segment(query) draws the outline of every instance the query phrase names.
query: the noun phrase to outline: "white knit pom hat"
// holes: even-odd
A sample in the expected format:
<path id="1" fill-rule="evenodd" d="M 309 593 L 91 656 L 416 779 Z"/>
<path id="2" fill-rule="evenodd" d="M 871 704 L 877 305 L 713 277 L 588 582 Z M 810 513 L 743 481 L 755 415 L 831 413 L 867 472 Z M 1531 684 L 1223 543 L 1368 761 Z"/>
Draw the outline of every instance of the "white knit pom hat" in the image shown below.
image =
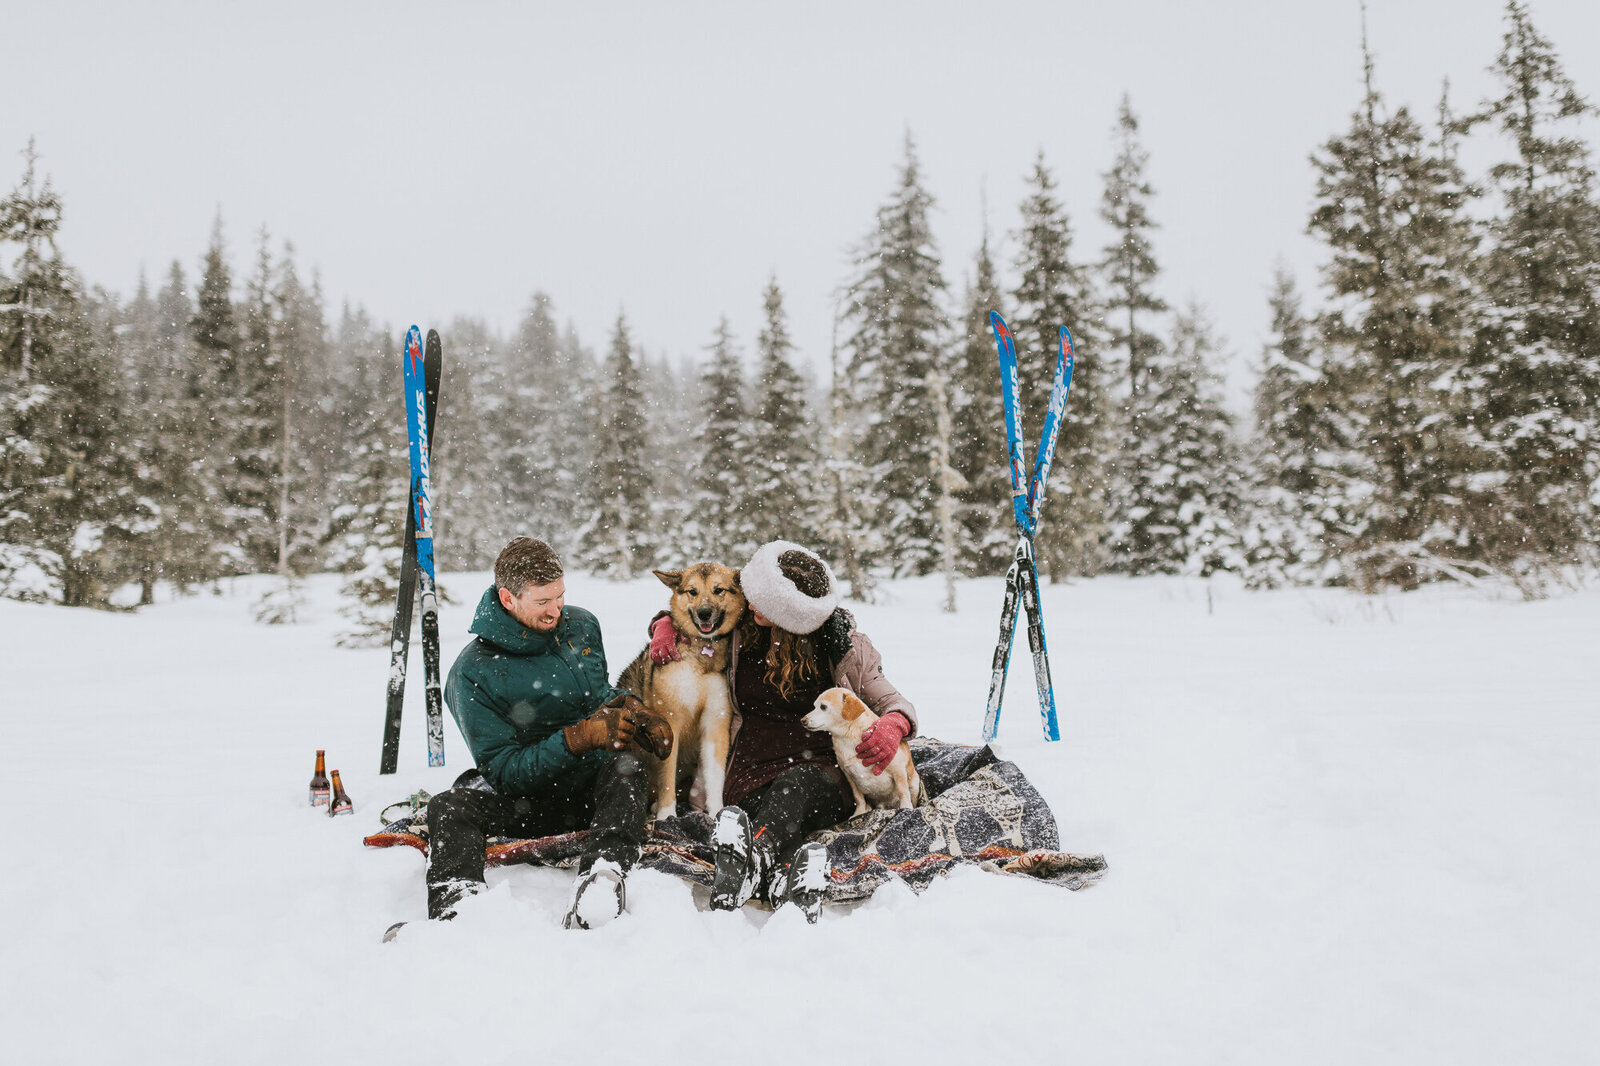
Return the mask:
<path id="1" fill-rule="evenodd" d="M 792 542 L 780 540 L 771 542 L 759 548 L 740 572 L 741 585 L 750 606 L 780 628 L 795 634 L 809 634 L 821 627 L 838 605 L 840 596 L 834 576 L 826 562 L 807 549 Z M 819 597 L 812 597 L 802 592 L 780 569 L 780 557 L 791 552 L 799 553 L 818 563 L 826 579 L 826 591 Z"/>

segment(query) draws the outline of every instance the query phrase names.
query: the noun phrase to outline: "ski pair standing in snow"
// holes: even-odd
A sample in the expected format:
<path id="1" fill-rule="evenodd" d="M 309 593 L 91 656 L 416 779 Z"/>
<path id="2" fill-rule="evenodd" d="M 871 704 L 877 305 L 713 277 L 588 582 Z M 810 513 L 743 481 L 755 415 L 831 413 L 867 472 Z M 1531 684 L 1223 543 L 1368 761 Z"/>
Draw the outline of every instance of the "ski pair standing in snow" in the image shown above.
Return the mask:
<path id="1" fill-rule="evenodd" d="M 403 362 L 411 473 L 408 515 L 403 541 L 400 580 L 391 639 L 391 653 L 380 774 L 396 772 L 408 658 L 413 604 L 418 597 L 422 602 L 422 636 L 429 767 L 444 765 L 437 601 L 434 565 L 431 478 L 431 452 L 442 364 L 442 345 L 437 331 L 428 331 L 424 355 L 419 328 L 413 324 L 404 341 Z"/>
<path id="2" fill-rule="evenodd" d="M 528 838 L 590 829 L 565 925 L 569 928 L 589 928 L 613 919 L 625 908 L 625 877 L 642 852 L 649 807 L 647 775 L 634 743 L 662 758 L 670 751 L 672 731 L 665 721 L 648 713 L 634 695 L 611 686 L 599 623 L 592 613 L 565 603 L 564 569 L 555 552 L 543 542 L 520 536 L 509 543 L 496 560 L 493 585 L 483 593 L 470 628 L 476 638 L 460 652 L 449 674 L 444 698 L 477 765 L 428 802 L 428 917 L 450 919 L 461 899 L 483 887 L 486 838 L 500 834 Z"/>
<path id="3" fill-rule="evenodd" d="M 1044 735 L 1051 742 L 1060 736 L 1043 626 L 1033 542 L 1074 366 L 1071 334 L 1065 325 L 1060 328 L 1055 376 L 1031 479 L 1026 479 L 1020 421 L 1017 357 L 1013 335 L 997 311 L 989 316 L 998 348 L 1014 515 L 1020 533 L 1013 560 L 1006 576 L 999 639 L 993 660 L 991 682 L 982 734 L 985 741 L 993 741 L 997 735 L 1001 705 L 1020 601 L 1028 616 L 1028 639 L 1032 655 Z"/>

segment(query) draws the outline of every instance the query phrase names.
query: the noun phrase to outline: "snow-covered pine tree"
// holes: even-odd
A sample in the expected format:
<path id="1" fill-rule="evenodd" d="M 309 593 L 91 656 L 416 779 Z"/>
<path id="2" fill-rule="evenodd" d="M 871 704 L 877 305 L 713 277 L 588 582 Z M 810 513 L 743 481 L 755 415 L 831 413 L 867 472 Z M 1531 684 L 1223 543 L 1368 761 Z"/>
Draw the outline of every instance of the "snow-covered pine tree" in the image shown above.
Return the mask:
<path id="1" fill-rule="evenodd" d="M 108 347 L 122 371 L 124 403 L 139 416 L 127 419 L 128 434 L 120 446 L 134 461 L 129 493 L 139 512 L 122 550 L 141 588 L 140 604 L 153 603 L 155 582 L 166 579 L 181 588 L 206 579 L 210 539 L 207 519 L 210 502 L 202 461 L 208 423 L 207 393 L 199 355 L 188 334 L 192 308 L 182 266 L 174 260 L 166 284 L 152 303 L 143 291 L 126 312 L 119 311 L 112 299 L 105 308 L 116 320 L 106 334 Z"/>
<path id="2" fill-rule="evenodd" d="M 207 361 L 218 365 L 229 358 L 239 345 L 238 325 L 232 294 L 232 275 L 227 259 L 220 212 L 214 221 L 211 239 L 204 257 L 194 312 L 188 326 L 194 345 L 211 354 Z"/>
<path id="3" fill-rule="evenodd" d="M 85 606 L 109 607 L 113 592 L 143 576 L 143 561 L 149 556 L 159 514 L 146 468 L 140 463 L 135 446 L 136 425 L 127 396 L 128 387 L 119 353 L 122 314 L 116 297 L 98 286 L 82 294 L 81 343 L 72 353 L 83 375 L 110 379 L 79 387 L 89 399 L 88 410 L 98 401 L 114 405 L 114 411 L 93 413 L 94 427 L 88 428 L 81 467 L 73 476 L 92 522 L 94 547 L 76 563 L 86 574 L 92 594 L 82 602 Z M 83 553 L 88 527 L 80 521 L 74 549 Z"/>
<path id="4" fill-rule="evenodd" d="M 1274 588 L 1294 584 L 1321 584 L 1339 577 L 1338 564 L 1325 545 L 1325 523 L 1341 529 L 1350 523 L 1336 512 L 1338 463 L 1352 430 L 1330 395 L 1331 386 L 1291 273 L 1280 264 L 1269 299 L 1271 321 L 1254 391 L 1254 434 L 1249 443 L 1247 468 L 1252 474 L 1243 533 L 1247 562 L 1246 581 L 1253 586 Z"/>
<path id="5" fill-rule="evenodd" d="M 1600 474 L 1600 210 L 1587 146 L 1577 134 L 1576 121 L 1595 111 L 1565 73 L 1552 44 L 1534 27 L 1526 4 L 1510 0 L 1503 46 L 1491 69 L 1499 78 L 1501 95 L 1484 103 L 1483 114 L 1513 146 L 1513 155 L 1490 168 L 1490 182 L 1501 203 L 1491 226 L 1485 274 L 1491 309 L 1476 370 L 1481 383 L 1474 426 L 1493 459 L 1491 473 L 1480 479 L 1477 533 L 1489 558 L 1505 566 L 1520 562 L 1547 567 L 1595 561 L 1597 540 L 1595 484 Z"/>
<path id="6" fill-rule="evenodd" d="M 553 516 L 532 514 L 510 505 L 512 490 L 502 479 L 506 464 L 496 450 L 504 443 L 503 431 L 516 429 L 504 415 L 508 390 L 499 389 L 501 355 L 487 326 L 477 319 L 456 318 L 441 333 L 444 356 L 432 451 L 435 492 L 435 554 L 439 570 L 488 570 L 501 549 L 514 535 L 534 535 L 563 550 L 566 541 L 548 539 L 558 533 L 565 535 L 575 509 L 569 500 L 557 513 L 564 521 L 558 526 Z M 378 395 L 379 410 L 390 411 L 396 427 L 402 425 L 398 364 Z M 396 471 L 406 481 L 409 477 L 409 457 L 403 453 Z"/>
<path id="7" fill-rule="evenodd" d="M 326 569 L 326 552 L 331 535 L 329 524 L 331 513 L 340 502 L 333 485 L 342 471 L 353 439 L 346 416 L 351 404 L 352 370 L 334 344 L 328 321 L 320 268 L 313 266 L 311 284 L 306 290 L 306 310 L 314 319 L 316 342 L 308 353 L 308 363 L 296 388 L 301 425 L 299 449 L 306 472 L 308 490 L 301 499 L 301 518 L 308 557 L 307 569 Z"/>
<path id="8" fill-rule="evenodd" d="M 928 370 L 943 372 L 942 357 L 950 325 L 942 304 L 946 287 L 928 216 L 934 200 L 923 186 L 913 141 L 907 132 L 898 183 L 888 202 L 878 210 L 876 224 L 855 257 L 855 275 L 847 288 L 845 315 L 851 330 L 846 341 L 851 398 L 856 410 L 851 421 L 854 453 L 863 456 L 870 481 L 867 492 L 890 550 L 885 560 L 897 574 L 927 573 L 938 565 L 935 495 L 929 465 L 935 431 L 935 417 L 926 382 Z"/>
<path id="9" fill-rule="evenodd" d="M 1112 531 L 1111 544 L 1119 568 L 1134 574 L 1159 573 L 1205 575 L 1222 570 L 1243 572 L 1245 561 L 1238 529 L 1243 489 L 1240 455 L 1231 417 L 1223 403 L 1218 344 L 1200 308 L 1193 306 L 1176 316 L 1171 344 L 1151 349 L 1142 369 L 1140 390 L 1129 401 L 1145 433 L 1129 442 L 1129 505 L 1125 516 Z"/>
<path id="10" fill-rule="evenodd" d="M 963 532 L 958 542 L 959 567 L 965 572 L 983 575 L 1004 574 L 1011 560 L 1017 537 L 1012 511 L 1002 397 L 996 345 L 988 315 L 996 310 L 1006 317 L 986 227 L 975 261 L 975 273 L 966 286 L 959 336 L 952 357 L 950 398 L 952 423 L 951 464 L 966 483 L 958 498 L 957 516 Z"/>
<path id="11" fill-rule="evenodd" d="M 61 259 L 55 241 L 62 219 L 62 203 L 47 175 L 41 182 L 36 172 L 38 157 L 32 138 L 23 154 L 27 165 L 18 186 L 0 204 L 0 240 L 15 246 L 11 255 L 13 261 L 2 304 L 5 332 L 0 341 L 0 370 L 19 372 L 19 382 L 27 382 L 43 346 L 56 338 L 51 329 L 60 329 L 68 316 L 59 303 L 69 300 L 77 285 Z"/>
<path id="12" fill-rule="evenodd" d="M 10 195 L 0 201 L 0 247 L 14 258 L 0 288 L 0 595 L 80 606 L 105 606 L 117 585 L 134 573 L 131 568 L 118 569 L 118 551 L 136 531 L 142 509 L 125 492 L 133 479 L 130 458 L 117 446 L 122 437 L 119 375 L 108 348 L 111 327 L 103 305 L 92 309 L 101 328 L 93 329 L 77 279 L 62 260 L 55 242 L 63 207 L 48 178 L 38 179 L 36 151 L 30 141 L 23 178 Z"/>
<path id="13" fill-rule="evenodd" d="M 162 356 L 169 359 L 178 346 L 188 340 L 189 323 L 194 314 L 194 306 L 188 281 L 180 261 L 174 258 L 168 270 L 166 282 L 156 295 L 156 309 L 155 334 Z"/>
<path id="14" fill-rule="evenodd" d="M 244 301 L 239 309 L 239 343 L 230 355 L 220 352 L 216 376 L 215 408 L 222 431 L 217 434 L 213 462 L 222 473 L 223 507 L 215 548 L 224 573 L 238 574 L 270 571 L 276 566 L 279 495 L 277 489 L 280 464 L 281 400 L 284 386 L 281 359 L 275 344 L 271 257 L 266 229 L 259 231 L 255 271 L 247 283 Z"/>
<path id="15" fill-rule="evenodd" d="M 560 484 L 570 514 L 582 514 L 594 507 L 597 489 L 586 472 L 595 468 L 600 447 L 601 412 L 606 387 L 600 363 L 594 351 L 582 343 L 574 323 L 568 319 L 561 340 L 562 394 L 563 400 L 558 414 L 562 425 Z M 576 527 L 568 520 L 561 534 L 570 548 L 576 545 Z"/>
<path id="16" fill-rule="evenodd" d="M 1451 158 L 1430 149 L 1423 131 L 1404 106 L 1389 114 L 1373 84 L 1373 63 L 1364 41 L 1365 95 L 1348 132 L 1332 139 L 1312 158 L 1317 174 L 1316 204 L 1308 228 L 1328 243 L 1333 257 L 1322 271 L 1333 305 L 1320 324 L 1334 402 L 1352 421 L 1359 453 L 1341 509 L 1360 523 L 1346 530 L 1328 530 L 1349 580 L 1363 590 L 1391 584 L 1407 588 L 1450 571 L 1459 540 L 1451 460 L 1459 450 L 1440 437 L 1451 434 L 1452 383 L 1464 362 L 1457 253 L 1470 239 L 1469 223 L 1461 209 L 1462 179 Z"/>
<path id="17" fill-rule="evenodd" d="M 650 487 L 643 463 L 648 448 L 643 395 L 625 315 L 619 313 L 603 375 L 604 394 L 600 405 L 598 443 L 593 478 L 595 497 L 590 518 L 580 528 L 573 557 L 577 565 L 595 574 L 619 579 L 631 577 L 653 562 L 656 544 L 650 520 Z"/>
<path id="18" fill-rule="evenodd" d="M 955 586 L 958 535 L 955 511 L 955 494 L 966 486 L 963 477 L 950 463 L 953 424 L 949 411 L 947 391 L 943 378 L 937 370 L 930 369 L 926 381 L 935 413 L 936 424 L 934 453 L 930 460 L 931 475 L 935 486 L 937 525 L 940 553 L 940 567 L 945 579 L 946 595 L 941 609 L 947 613 L 955 613 L 957 609 Z"/>
<path id="19" fill-rule="evenodd" d="M 319 283 L 308 288 L 300 281 L 292 244 L 286 243 L 277 270 L 275 293 L 275 343 L 282 361 L 280 417 L 278 571 L 281 575 L 305 573 L 317 563 L 317 531 L 322 518 L 321 477 L 324 460 L 325 427 L 319 419 L 315 400 L 321 393 L 327 361 L 327 334 Z"/>
<path id="20" fill-rule="evenodd" d="M 157 529 L 171 520 L 173 498 L 183 487 L 172 483 L 173 475 L 187 473 L 184 463 L 177 456 L 176 440 L 168 436 L 160 422 L 172 417 L 176 375 L 163 366 L 167 346 L 158 339 L 160 313 L 141 269 L 134 299 L 124 308 L 111 298 L 103 310 L 111 317 L 110 339 L 114 358 L 123 367 L 122 400 L 142 415 L 130 424 L 131 437 L 120 444 L 134 460 L 134 476 L 129 492 L 147 502 L 152 525 Z M 165 575 L 166 553 L 159 537 L 137 536 L 123 550 L 141 588 L 140 605 L 153 603 L 155 583 Z M 198 553 L 191 546 L 190 557 Z"/>
<path id="21" fill-rule="evenodd" d="M 1116 156 L 1111 169 L 1106 174 L 1100 216 L 1113 231 L 1113 241 L 1105 247 L 1101 268 L 1109 289 L 1104 308 L 1108 352 L 1115 349 L 1125 354 L 1126 390 L 1135 397 L 1142 389 L 1145 366 L 1161 340 L 1141 322 L 1141 316 L 1160 314 L 1168 309 L 1166 302 L 1153 290 L 1159 272 L 1149 231 L 1158 227 L 1149 214 L 1148 201 L 1155 194 L 1145 174 L 1149 156 L 1138 140 L 1138 122 L 1126 93 L 1121 101 L 1115 133 Z"/>
<path id="22" fill-rule="evenodd" d="M 561 393 L 561 347 L 549 295 L 536 291 L 505 354 L 501 415 L 497 428 L 500 438 L 493 452 L 505 495 L 504 504 L 511 513 L 530 516 L 558 514 L 563 496 L 563 425 L 559 414 L 564 397 Z"/>
<path id="23" fill-rule="evenodd" d="M 830 344 L 827 438 L 824 482 L 825 496 L 819 533 L 822 543 L 828 546 L 835 567 L 849 585 L 851 598 L 870 604 L 874 595 L 874 582 L 866 562 L 881 553 L 881 533 L 868 522 L 861 493 L 868 480 L 867 472 L 851 448 L 858 417 L 851 400 L 849 376 L 837 337 L 842 316 L 836 305 Z"/>
<path id="24" fill-rule="evenodd" d="M 275 512 L 276 553 L 274 568 L 282 583 L 266 592 L 256 607 L 257 620 L 270 624 L 295 622 L 302 602 L 298 579 L 319 561 L 317 532 L 322 520 L 317 424 L 308 397 L 317 391 L 319 372 L 325 366 L 326 332 L 319 292 L 301 284 L 292 245 L 286 241 L 271 294 L 270 339 L 276 357 L 277 459 L 274 486 L 277 496 Z"/>
<path id="25" fill-rule="evenodd" d="M 793 348 L 781 291 L 774 276 L 763 294 L 764 323 L 757 339 L 756 402 L 750 465 L 751 485 L 752 548 L 777 538 L 807 544 L 817 539 L 824 484 L 814 424 L 807 401 L 805 383 L 789 359 Z"/>
<path id="26" fill-rule="evenodd" d="M 756 522 L 751 494 L 755 475 L 751 467 L 754 451 L 746 399 L 741 354 L 726 317 L 722 317 L 707 348 L 710 357 L 699 376 L 699 420 L 693 431 L 694 470 L 684 472 L 691 489 L 682 532 L 696 560 L 703 559 L 737 565 L 754 550 Z"/>
<path id="27" fill-rule="evenodd" d="M 652 444 L 644 459 L 645 474 L 651 489 L 648 498 L 650 511 L 649 528 L 656 531 L 675 531 L 672 536 L 657 535 L 653 554 L 645 563 L 652 568 L 676 569 L 700 561 L 686 537 L 681 535 L 689 518 L 694 492 L 692 480 L 684 468 L 684 457 L 698 453 L 694 437 L 701 415 L 697 409 L 698 391 L 685 383 L 696 382 L 701 369 L 693 358 L 682 358 L 677 369 L 665 354 L 653 357 L 639 348 L 639 368 L 645 404 L 645 436 Z"/>
<path id="28" fill-rule="evenodd" d="M 231 531 L 227 505 L 232 487 L 227 484 L 231 463 L 223 449 L 234 442 L 238 430 L 229 419 L 240 412 L 239 396 L 229 391 L 240 384 L 239 366 L 241 339 L 220 211 L 203 259 L 193 315 L 187 325 L 189 364 L 182 373 L 183 417 L 188 423 L 188 429 L 178 431 L 190 467 L 192 500 L 171 501 L 176 507 L 175 524 L 198 540 L 193 550 L 182 549 L 189 558 L 179 569 L 180 580 L 198 581 L 212 578 L 228 569 L 218 542 Z"/>
<path id="29" fill-rule="evenodd" d="M 1106 454 L 1111 437 L 1108 388 L 1114 379 L 1107 369 L 1100 334 L 1101 313 L 1095 301 L 1088 272 L 1070 260 L 1071 231 L 1066 213 L 1055 196 L 1056 183 L 1040 152 L 1029 180 L 1030 191 L 1022 206 L 1016 265 L 1020 281 L 1011 294 L 1017 314 L 1010 324 L 1017 343 L 1025 451 L 1030 465 L 1053 381 L 1060 326 L 1066 325 L 1073 333 L 1076 360 L 1070 396 L 1064 412 L 1047 497 L 1048 504 L 1035 545 L 1039 562 L 1052 581 L 1074 574 L 1094 574 L 1103 566 L 1107 511 Z"/>
<path id="30" fill-rule="evenodd" d="M 1107 286 L 1104 307 L 1108 352 L 1120 351 L 1122 380 L 1111 390 L 1112 431 L 1119 444 L 1107 456 L 1109 521 L 1113 528 L 1126 529 L 1139 521 L 1130 510 L 1141 506 L 1135 486 L 1143 472 L 1131 469 L 1122 461 L 1137 454 L 1149 430 L 1140 420 L 1150 407 L 1142 401 L 1147 365 L 1158 356 L 1161 341 L 1142 319 L 1167 311 L 1167 304 L 1153 289 L 1159 272 L 1149 231 L 1156 228 L 1147 205 L 1154 192 L 1145 174 L 1149 155 L 1138 140 L 1138 123 L 1127 94 L 1123 95 L 1114 134 L 1116 153 L 1112 168 L 1105 173 L 1100 217 L 1111 229 L 1114 238 L 1105 248 L 1099 268 Z M 1111 569 L 1125 569 L 1142 564 L 1118 558 L 1114 550 L 1107 562 Z"/>
<path id="31" fill-rule="evenodd" d="M 63 208 L 48 176 L 41 183 L 36 173 L 37 154 L 30 138 L 23 177 L 11 194 L 0 202 L 0 334 L 0 510 L 0 596 L 36 602 L 62 602 L 66 547 L 53 508 L 61 475 L 60 452 L 53 447 L 58 434 L 62 399 L 39 368 L 53 363 L 56 352 L 74 341 L 69 325 L 79 312 L 76 286 L 55 245 Z"/>
<path id="32" fill-rule="evenodd" d="M 1471 121 L 1457 118 L 1450 108 L 1448 79 L 1441 88 L 1434 134 L 1428 148 L 1438 162 L 1434 192 L 1440 221 L 1426 242 L 1424 262 L 1430 276 L 1424 304 L 1440 373 L 1428 386 L 1429 397 L 1440 409 L 1424 431 L 1424 446 L 1429 449 L 1430 478 L 1440 486 L 1431 508 L 1432 525 L 1423 538 L 1431 553 L 1428 562 L 1431 575 L 1470 581 L 1496 567 L 1473 529 L 1482 527 L 1474 514 L 1474 502 L 1483 502 L 1479 490 L 1485 471 L 1493 467 L 1494 450 L 1486 447 L 1479 423 L 1483 377 L 1477 368 L 1481 361 L 1489 305 L 1483 289 L 1482 225 L 1472 215 L 1470 204 L 1482 191 L 1468 181 L 1458 159 L 1458 146 Z"/>
<path id="33" fill-rule="evenodd" d="M 158 522 L 150 538 L 158 544 L 162 576 L 182 588 L 215 576 L 216 569 L 209 553 L 212 529 L 211 512 L 218 494 L 214 470 L 206 462 L 212 436 L 210 418 L 214 391 L 210 363 L 211 350 L 198 347 L 194 324 L 201 314 L 176 260 L 167 286 L 159 293 L 156 341 L 163 351 L 154 361 L 165 381 L 159 400 L 162 408 L 147 419 L 164 439 L 158 447 L 168 458 L 161 476 Z M 202 287 L 195 295 L 211 302 L 230 299 L 225 269 L 220 281 L 213 273 L 212 257 L 221 255 L 220 218 L 214 228 L 211 248 L 202 273 Z M 125 368 L 137 378 L 141 369 L 124 361 Z M 215 314 L 208 309 L 207 322 Z"/>
<path id="34" fill-rule="evenodd" d="M 391 628 L 402 559 L 403 535 L 409 501 L 409 443 L 400 417 L 399 360 L 395 344 L 374 327 L 365 311 L 345 306 L 331 347 L 341 368 L 340 404 L 346 429 L 340 444 L 341 461 L 328 490 L 332 501 L 326 567 L 348 576 L 341 589 L 346 626 L 337 639 L 342 646 L 371 647 L 386 644 Z"/>

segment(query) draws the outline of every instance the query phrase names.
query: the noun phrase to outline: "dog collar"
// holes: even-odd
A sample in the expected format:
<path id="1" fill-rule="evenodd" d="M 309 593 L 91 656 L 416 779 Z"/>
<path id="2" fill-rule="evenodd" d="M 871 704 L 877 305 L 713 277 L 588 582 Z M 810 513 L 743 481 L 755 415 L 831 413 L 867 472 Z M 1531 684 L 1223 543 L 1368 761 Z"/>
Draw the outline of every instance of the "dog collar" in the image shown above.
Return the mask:
<path id="1" fill-rule="evenodd" d="M 697 633 L 691 639 L 699 645 L 699 655 L 714 659 L 716 652 L 714 646 L 717 642 L 727 639 L 731 634 L 725 634 L 709 637 L 702 636 Z"/>

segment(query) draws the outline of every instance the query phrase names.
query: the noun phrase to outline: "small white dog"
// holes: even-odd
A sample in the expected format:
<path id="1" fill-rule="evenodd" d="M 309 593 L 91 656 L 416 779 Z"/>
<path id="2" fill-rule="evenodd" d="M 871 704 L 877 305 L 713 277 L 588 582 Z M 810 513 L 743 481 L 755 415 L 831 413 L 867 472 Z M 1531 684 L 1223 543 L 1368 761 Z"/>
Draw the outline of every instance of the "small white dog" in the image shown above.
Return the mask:
<path id="1" fill-rule="evenodd" d="M 856 800 L 856 808 L 851 817 L 862 814 L 869 809 L 906 809 L 915 807 L 923 795 L 922 784 L 912 761 L 908 742 L 902 740 L 897 753 L 881 774 L 876 774 L 857 757 L 856 749 L 864 732 L 880 719 L 857 696 L 845 688 L 835 687 L 825 691 L 815 701 L 813 710 L 801 719 L 808 729 L 830 733 L 838 764 L 845 774 Z"/>

